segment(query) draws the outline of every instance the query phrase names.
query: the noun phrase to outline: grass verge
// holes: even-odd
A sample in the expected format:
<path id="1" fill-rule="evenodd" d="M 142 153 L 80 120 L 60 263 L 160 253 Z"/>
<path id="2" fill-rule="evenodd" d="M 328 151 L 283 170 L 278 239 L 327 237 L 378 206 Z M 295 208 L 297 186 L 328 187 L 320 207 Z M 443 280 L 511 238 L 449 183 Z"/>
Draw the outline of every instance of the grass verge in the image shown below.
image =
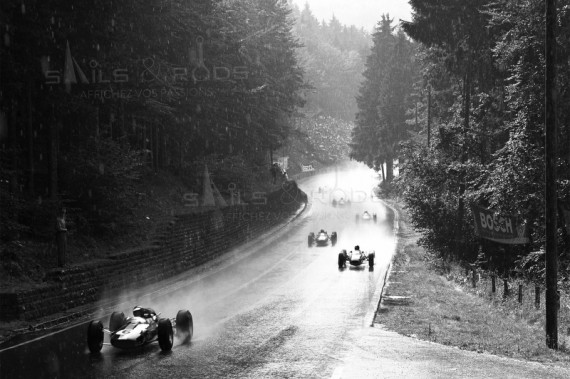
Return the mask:
<path id="1" fill-rule="evenodd" d="M 478 289 L 470 290 L 471 282 L 460 278 L 458 266 L 452 269 L 457 275 L 441 274 L 431 266 L 429 256 L 417 243 L 420 234 L 414 231 L 407 216 L 397 202 L 389 201 L 400 212 L 400 223 L 398 247 L 375 322 L 385 325 L 389 329 L 404 335 L 447 345 L 456 346 L 462 349 L 546 363 L 554 363 L 559 366 L 570 367 L 570 357 L 566 333 L 559 333 L 560 351 L 554 351 L 546 347 L 544 327 L 544 313 L 539 310 L 532 312 L 522 309 L 517 300 L 516 290 L 512 295 L 516 300 L 508 299 L 502 302 L 502 295 L 491 296 L 488 285 L 480 285 Z M 562 324 L 559 331 L 567 330 Z"/>

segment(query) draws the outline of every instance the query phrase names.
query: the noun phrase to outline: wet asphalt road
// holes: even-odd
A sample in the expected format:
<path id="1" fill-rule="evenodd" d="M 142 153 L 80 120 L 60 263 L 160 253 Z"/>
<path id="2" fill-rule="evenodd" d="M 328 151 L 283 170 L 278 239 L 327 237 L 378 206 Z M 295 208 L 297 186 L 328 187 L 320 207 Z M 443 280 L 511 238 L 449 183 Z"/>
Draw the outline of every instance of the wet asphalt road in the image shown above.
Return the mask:
<path id="1" fill-rule="evenodd" d="M 136 351 L 122 351 L 106 345 L 100 355 L 89 355 L 85 342 L 85 324 L 70 328 L 37 341 L 0 353 L 2 378 L 32 377 L 37 378 L 70 377 L 117 378 L 248 377 L 330 377 L 341 364 L 350 331 L 370 324 L 389 261 L 395 248 L 391 219 L 388 210 L 370 194 L 376 180 L 373 172 L 363 167 L 346 171 L 329 172 L 303 180 L 299 183 L 311 200 L 310 205 L 298 218 L 277 233 L 271 233 L 229 253 L 195 275 L 191 272 L 176 283 L 176 289 L 157 298 L 148 298 L 143 294 L 121 294 L 129 303 L 122 311 L 130 315 L 133 305 L 151 306 L 165 317 L 174 317 L 179 309 L 189 308 L 194 318 L 194 338 L 189 345 L 181 345 L 177 340 L 171 352 L 163 353 L 155 343 Z M 358 244 L 363 251 L 376 250 L 375 270 L 369 270 L 367 264 L 358 268 L 337 269 L 337 257 L 340 249 L 351 249 Z M 307 247 L 307 235 L 321 229 L 339 234 L 336 247 Z M 366 211 L 377 213 L 377 222 L 356 222 L 356 215 Z M 336 197 L 352 198 L 350 206 L 333 207 L 331 201 Z M 105 325 L 108 321 L 101 315 Z"/>

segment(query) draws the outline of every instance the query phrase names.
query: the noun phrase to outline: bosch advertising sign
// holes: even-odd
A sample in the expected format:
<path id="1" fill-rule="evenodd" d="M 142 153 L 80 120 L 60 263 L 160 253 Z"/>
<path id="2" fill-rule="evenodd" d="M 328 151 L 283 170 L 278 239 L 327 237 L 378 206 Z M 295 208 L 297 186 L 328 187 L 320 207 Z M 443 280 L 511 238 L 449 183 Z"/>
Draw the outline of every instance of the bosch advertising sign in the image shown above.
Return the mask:
<path id="1" fill-rule="evenodd" d="M 474 219 L 475 233 L 479 237 L 505 244 L 525 244 L 529 242 L 527 226 L 519 220 L 512 216 L 500 215 L 493 211 L 474 205 L 471 206 Z"/>

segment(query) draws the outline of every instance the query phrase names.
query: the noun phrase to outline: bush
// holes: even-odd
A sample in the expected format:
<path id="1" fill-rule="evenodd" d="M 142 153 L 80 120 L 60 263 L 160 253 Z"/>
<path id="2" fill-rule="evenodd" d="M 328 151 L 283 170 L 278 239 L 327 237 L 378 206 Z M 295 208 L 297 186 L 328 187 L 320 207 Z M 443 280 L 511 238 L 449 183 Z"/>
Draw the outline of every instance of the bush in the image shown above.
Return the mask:
<path id="1" fill-rule="evenodd" d="M 88 222 L 82 222 L 79 226 L 83 228 L 91 227 L 96 234 L 114 232 L 117 228 L 117 224 L 123 224 L 136 203 L 137 195 L 135 189 L 136 182 L 141 178 L 144 168 L 143 164 L 144 158 L 140 152 L 132 149 L 126 142 L 116 141 L 109 138 L 97 138 L 91 137 L 80 144 L 72 147 L 68 153 L 63 156 L 60 169 L 61 190 L 65 196 L 81 213 L 77 218 Z"/>

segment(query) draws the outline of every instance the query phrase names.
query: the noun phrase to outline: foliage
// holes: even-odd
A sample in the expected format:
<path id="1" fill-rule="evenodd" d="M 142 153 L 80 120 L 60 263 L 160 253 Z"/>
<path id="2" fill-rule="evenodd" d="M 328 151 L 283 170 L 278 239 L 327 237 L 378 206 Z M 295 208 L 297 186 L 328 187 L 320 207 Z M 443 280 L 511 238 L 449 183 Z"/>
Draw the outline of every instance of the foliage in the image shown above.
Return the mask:
<path id="1" fill-rule="evenodd" d="M 455 0 L 433 1 L 411 1 L 414 20 L 403 24 L 404 30 L 422 46 L 419 60 L 422 67 L 423 83 L 418 83 L 417 88 L 431 88 L 432 144 L 427 148 L 425 139 L 417 138 L 403 150 L 407 166 L 398 184 L 403 191 L 415 225 L 424 235 L 422 242 L 430 249 L 446 255 L 473 260 L 475 255 L 464 256 L 464 251 L 475 251 L 478 243 L 470 227 L 469 213 L 464 204 L 470 202 L 521 218 L 531 226 L 531 246 L 527 249 L 513 249 L 509 261 L 530 275 L 539 278 L 543 269 L 539 254 L 544 242 L 544 205 L 543 201 L 544 165 L 544 24 L 543 3 L 535 0 L 520 2 L 510 0 L 461 2 Z M 557 38 L 559 55 L 557 60 L 559 143 L 559 197 L 566 202 L 570 193 L 568 174 L 569 140 L 568 120 L 569 114 L 562 105 L 569 101 L 567 86 L 570 71 L 568 67 L 569 13 L 566 6 L 559 4 Z M 418 136 L 426 134 L 426 96 L 419 96 L 420 123 L 424 125 Z M 567 235 L 560 233 L 562 267 L 567 266 Z M 441 225 L 457 219 L 460 225 L 455 232 Z M 465 246 L 462 250 L 448 242 L 458 238 Z M 485 251 L 488 257 L 493 256 L 494 251 Z M 459 229 L 462 237 L 456 237 Z"/>
<path id="2" fill-rule="evenodd" d="M 67 197 L 73 200 L 72 206 L 83 210 L 84 217 L 92 221 L 91 225 L 95 232 L 110 231 L 114 229 L 113 224 L 124 222 L 136 202 L 135 184 L 141 177 L 143 173 L 143 164 L 145 157 L 133 149 L 126 143 L 106 138 L 89 138 L 73 148 L 62 157 L 61 182 L 64 188 L 68 188 Z"/>
<path id="3" fill-rule="evenodd" d="M 312 88 L 303 92 L 307 102 L 307 109 L 305 113 L 318 115 L 322 114 L 346 121 L 352 121 L 357 110 L 355 99 L 358 90 L 358 86 L 364 66 L 365 58 L 370 42 L 370 36 L 365 31 L 354 26 L 341 25 L 338 19 L 333 16 L 329 22 L 319 22 L 313 14 L 307 2 L 302 10 L 294 6 L 293 11 L 296 21 L 294 28 L 294 32 L 303 46 L 298 49 L 299 60 L 305 69 L 305 79 Z"/>
<path id="4" fill-rule="evenodd" d="M 357 97 L 358 111 L 356 115 L 356 126 L 352 132 L 351 157 L 378 170 L 385 162 L 387 167 L 386 180 L 391 181 L 393 177 L 392 162 L 398 155 L 398 142 L 407 139 L 407 130 L 406 115 L 409 105 L 412 88 L 417 72 L 413 57 L 413 45 L 401 31 L 393 35 L 392 21 L 388 15 L 383 15 L 373 36 L 373 46 L 366 62 L 366 68 L 364 72 L 364 79 Z"/>
<path id="5" fill-rule="evenodd" d="M 35 198 L 41 193 L 55 200 L 60 197 L 79 209 L 87 224 L 99 228 L 120 221 L 133 201 L 133 184 L 139 176 L 143 165 L 155 171 L 169 167 L 179 173 L 186 167 L 214 154 L 224 159 L 245 159 L 250 166 L 266 160 L 267 152 L 284 144 L 292 128 L 290 117 L 304 102 L 300 91 L 307 88 L 297 56 L 300 45 L 293 33 L 293 16 L 286 0 L 199 0 L 190 2 L 179 0 L 96 0 L 90 3 L 72 3 L 60 0 L 23 3 L 15 0 L 0 3 L 0 24 L 2 32 L 0 47 L 0 100 L 1 140 L 6 161 L 15 173 L 0 172 L 1 183 L 7 182 L 7 214 L 21 212 L 17 198 Z"/>

